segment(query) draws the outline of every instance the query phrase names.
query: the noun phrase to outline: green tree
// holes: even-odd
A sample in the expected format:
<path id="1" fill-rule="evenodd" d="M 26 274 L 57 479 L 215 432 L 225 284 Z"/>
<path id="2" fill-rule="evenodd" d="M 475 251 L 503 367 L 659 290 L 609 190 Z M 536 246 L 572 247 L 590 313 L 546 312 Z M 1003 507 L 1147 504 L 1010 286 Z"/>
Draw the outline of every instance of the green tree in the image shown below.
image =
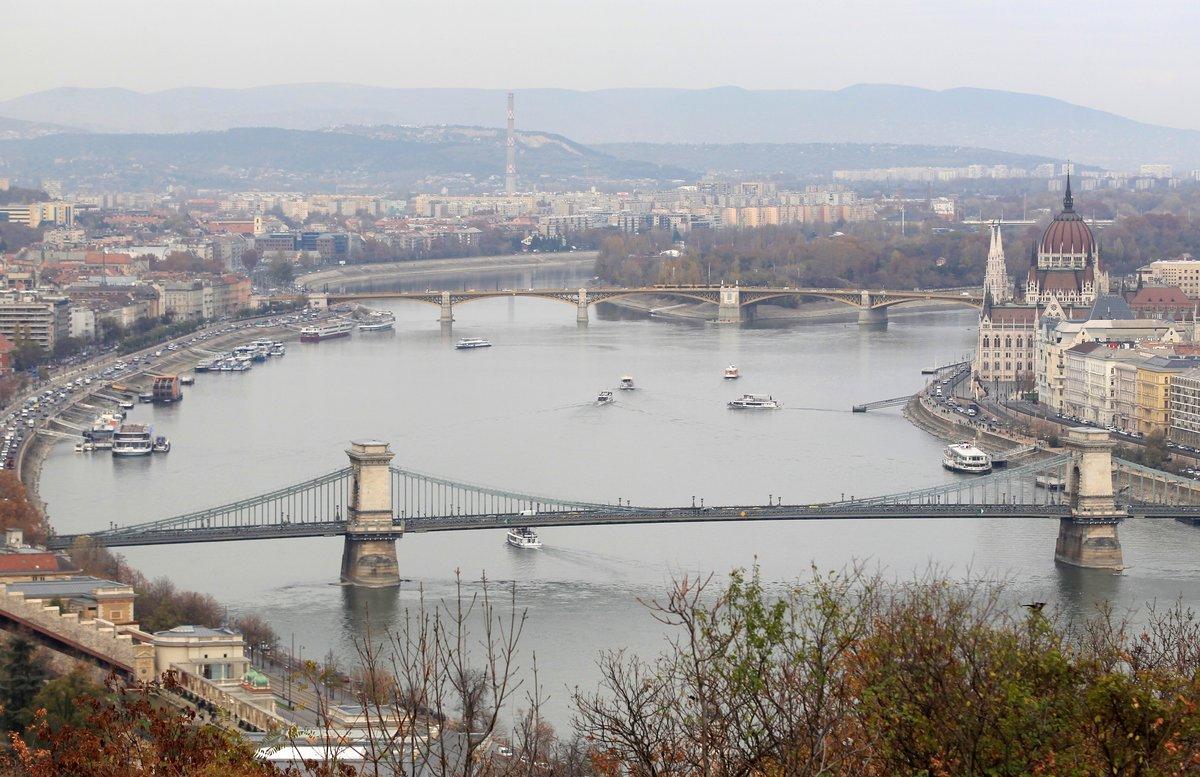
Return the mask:
<path id="1" fill-rule="evenodd" d="M 47 681 L 33 698 L 30 707 L 32 713 L 44 709 L 46 722 L 52 731 L 56 731 L 65 726 L 81 727 L 86 725 L 87 719 L 86 708 L 82 702 L 85 698 L 95 698 L 101 695 L 104 689 L 89 678 L 86 670 L 78 665 L 66 674 Z"/>
<path id="2" fill-rule="evenodd" d="M 47 660 L 32 640 L 22 635 L 9 636 L 0 661 L 0 703 L 3 707 L 0 717 L 0 728 L 6 731 L 21 731 L 32 721 L 34 710 L 31 705 L 50 673 Z"/>
<path id="3" fill-rule="evenodd" d="M 268 272 L 269 277 L 276 285 L 283 286 L 290 285 L 295 275 L 294 267 L 291 262 L 282 258 L 274 260 L 270 265 Z"/>

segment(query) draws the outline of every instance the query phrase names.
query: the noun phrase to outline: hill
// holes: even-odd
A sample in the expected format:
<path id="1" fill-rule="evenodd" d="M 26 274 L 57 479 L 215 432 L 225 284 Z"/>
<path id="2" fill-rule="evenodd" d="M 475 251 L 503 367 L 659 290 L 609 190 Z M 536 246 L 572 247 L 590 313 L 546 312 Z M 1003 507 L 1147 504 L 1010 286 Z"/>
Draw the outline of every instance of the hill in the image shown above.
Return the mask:
<path id="1" fill-rule="evenodd" d="M 61 125 L 27 121 L 0 116 L 0 140 L 27 139 L 46 135 L 66 133 L 77 133 L 81 131 L 76 128 L 66 127 Z"/>
<path id="2" fill-rule="evenodd" d="M 165 134 L 63 134 L 0 143 L 0 171 L 17 179 L 37 179 L 52 174 L 72 185 L 88 184 L 135 189 L 141 187 L 159 188 L 171 184 L 201 187 L 332 190 L 358 186 L 404 190 L 419 182 L 467 186 L 493 177 L 499 180 L 504 173 L 505 145 L 504 130 L 474 127 L 413 127 L 377 126 L 315 131 L 268 128 L 246 128 L 212 132 Z M 694 177 L 691 171 L 617 158 L 550 133 L 518 132 L 518 165 L 524 181 L 536 180 L 541 187 L 584 188 L 602 183 L 652 181 Z"/>
<path id="3" fill-rule="evenodd" d="M 883 143 L 981 147 L 1127 169 L 1143 162 L 1165 162 L 1185 168 L 1200 167 L 1200 132 L 1141 123 L 1121 116 L 1038 95 L 969 88 L 939 91 L 885 84 L 865 84 L 834 91 L 810 90 L 759 91 L 730 87 L 696 90 L 658 88 L 597 90 L 529 89 L 518 92 L 518 124 L 570 137 L 582 143 Z M 52 89 L 0 102 L 0 115 L 29 121 L 65 123 L 100 132 L 194 132 L 253 126 L 311 129 L 344 124 L 374 124 L 495 126 L 503 123 L 505 93 L 497 89 L 397 89 L 344 84 L 292 84 L 243 89 L 185 88 L 145 94 L 122 89 Z"/>

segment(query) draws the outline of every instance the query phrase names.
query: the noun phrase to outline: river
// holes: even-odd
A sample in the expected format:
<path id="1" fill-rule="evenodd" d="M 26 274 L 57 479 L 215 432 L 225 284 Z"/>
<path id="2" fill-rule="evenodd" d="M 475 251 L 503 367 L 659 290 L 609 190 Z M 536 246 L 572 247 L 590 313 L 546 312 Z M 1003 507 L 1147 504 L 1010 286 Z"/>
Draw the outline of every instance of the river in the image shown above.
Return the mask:
<path id="1" fill-rule="evenodd" d="M 851 415 L 850 404 L 913 392 L 924 382 L 919 368 L 951 360 L 973 346 L 975 314 L 967 311 L 909 313 L 894 309 L 887 331 L 861 331 L 854 322 L 728 327 L 593 313 L 591 324 L 578 327 L 573 306 L 541 300 L 497 299 L 456 306 L 453 333 L 440 329 L 434 306 L 399 302 L 389 305 L 399 319 L 393 333 L 356 333 L 348 340 L 289 345 L 288 354 L 243 373 L 200 375 L 179 406 L 137 406 L 130 416 L 173 438 L 173 450 L 167 455 L 123 460 L 56 447 L 42 470 L 42 491 L 57 531 L 69 533 L 164 517 L 262 492 L 342 467 L 348 440 L 369 436 L 389 441 L 403 467 L 469 482 L 584 500 L 631 500 L 634 504 L 765 503 L 769 495 L 796 502 L 908 490 L 957 478 L 939 468 L 942 443 L 908 424 L 896 409 Z M 321 538 L 124 549 L 129 561 L 150 576 L 168 575 L 180 586 L 212 593 L 233 611 L 258 610 L 308 657 L 332 651 L 348 657 L 369 616 L 376 634 L 395 624 L 422 588 L 434 599 L 451 592 L 454 572 L 518 583 L 519 604 L 528 609 L 523 665 L 535 650 L 551 719 L 568 722 L 567 688 L 595 686 L 597 650 L 624 647 L 648 657 L 662 648 L 664 633 L 636 600 L 660 594 L 674 575 L 718 573 L 757 563 L 768 581 L 788 581 L 860 560 L 903 578 L 934 564 L 954 574 L 980 573 L 1013 579 L 1015 598 L 1031 597 L 1079 614 L 1105 598 L 1129 608 L 1154 600 L 1200 602 L 1195 561 L 1200 532 L 1176 522 L 1131 521 L 1120 528 L 1129 570 L 1124 576 L 1059 568 L 1053 563 L 1054 521 L 898 521 L 545 528 L 543 551 L 516 551 L 498 531 L 410 535 L 397 548 L 405 584 L 398 590 L 362 591 L 337 585 L 341 539 Z M 591 268 L 575 267 L 534 272 L 480 274 L 465 281 L 473 288 L 579 285 Z M 776 412 L 730 412 L 724 402 L 742 392 L 770 392 L 785 404 Z M 634 375 L 640 390 L 619 393 L 615 406 L 595 407 L 594 397 L 624 374 Z M 487 336 L 495 347 L 462 353 L 451 346 L 459 336 Z M 745 376 L 734 385 L 720 378 L 726 364 L 737 363 Z"/>

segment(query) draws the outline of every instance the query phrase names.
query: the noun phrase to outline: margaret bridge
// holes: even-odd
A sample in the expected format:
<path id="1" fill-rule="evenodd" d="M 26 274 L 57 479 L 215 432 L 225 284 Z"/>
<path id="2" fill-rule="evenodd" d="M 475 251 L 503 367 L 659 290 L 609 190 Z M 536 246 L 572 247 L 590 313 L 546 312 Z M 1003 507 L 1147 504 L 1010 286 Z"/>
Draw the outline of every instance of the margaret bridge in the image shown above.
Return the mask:
<path id="1" fill-rule="evenodd" d="M 176 516 L 82 535 L 56 535 L 46 545 L 66 550 L 86 536 L 107 547 L 324 536 L 344 536 L 341 578 L 348 584 L 376 587 L 398 584 L 400 577 L 395 541 L 406 535 L 428 532 L 535 527 L 704 522 L 905 519 L 977 519 L 1046 518 L 1060 522 L 1055 557 L 1059 562 L 1084 567 L 1119 569 L 1124 564 L 1116 526 L 1128 516 L 1200 518 L 1200 492 L 1159 473 L 1154 476 L 1114 464 L 1111 441 L 1103 430 L 1081 428 L 1068 431 L 1065 451 L 987 476 L 966 478 L 950 484 L 879 496 L 826 502 L 784 504 L 781 498 L 765 504 L 651 507 L 570 500 L 485 487 L 416 472 L 391 465 L 394 455 L 387 442 L 372 440 L 353 441 L 347 450 L 350 466 L 312 479 L 239 501 Z M 1136 483 L 1138 499 L 1130 497 Z"/>
<path id="2" fill-rule="evenodd" d="M 575 306 L 577 322 L 587 322 L 589 305 L 630 296 L 668 297 L 716 305 L 717 311 L 716 322 L 727 324 L 752 320 L 757 305 L 774 300 L 808 298 L 818 298 L 837 302 L 857 310 L 859 324 L 873 326 L 886 325 L 888 308 L 903 304 L 936 302 L 980 308 L 983 302 L 982 293 L 977 290 L 964 291 L 956 290 L 902 291 L 796 287 L 748 287 L 720 285 L 657 285 L 640 287 L 605 287 L 570 289 L 526 288 L 522 289 L 407 292 L 399 291 L 335 291 L 309 292 L 308 296 L 311 306 L 324 307 L 343 302 L 362 302 L 387 299 L 410 300 L 439 306 L 439 321 L 449 324 L 454 321 L 453 310 L 455 305 L 482 299 L 527 297 L 562 302 Z"/>

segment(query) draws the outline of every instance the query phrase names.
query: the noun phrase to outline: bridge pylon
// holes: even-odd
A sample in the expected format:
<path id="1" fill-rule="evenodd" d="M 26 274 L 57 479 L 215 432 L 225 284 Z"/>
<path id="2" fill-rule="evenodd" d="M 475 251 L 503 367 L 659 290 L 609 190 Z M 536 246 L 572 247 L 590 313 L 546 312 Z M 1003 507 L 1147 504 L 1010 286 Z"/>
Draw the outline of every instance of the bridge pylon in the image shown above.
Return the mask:
<path id="1" fill-rule="evenodd" d="M 443 324 L 451 324 L 454 320 L 453 315 L 453 311 L 450 292 L 444 290 L 441 294 L 439 322 Z"/>
<path id="2" fill-rule="evenodd" d="M 1070 499 L 1071 515 L 1061 519 L 1055 552 L 1056 562 L 1084 568 L 1107 569 L 1122 569 L 1125 564 L 1116 526 L 1127 514 L 1116 507 L 1112 482 L 1112 455 L 1113 443 L 1106 430 L 1082 427 L 1069 429 L 1065 442 L 1073 458 L 1067 487 Z"/>
<path id="3" fill-rule="evenodd" d="M 742 309 L 740 301 L 741 295 L 740 286 L 727 287 L 722 285 L 719 292 L 717 324 L 737 324 L 742 322 Z"/>
<path id="4" fill-rule="evenodd" d="M 341 575 L 342 583 L 366 587 L 384 587 L 398 585 L 400 581 L 395 541 L 403 535 L 403 525 L 398 526 L 393 522 L 392 479 L 389 465 L 394 456 L 387 442 L 369 439 L 352 441 L 346 452 L 351 462 L 351 491 L 348 503 Z"/>
<path id="5" fill-rule="evenodd" d="M 863 290 L 860 298 L 862 303 L 859 307 L 858 322 L 860 326 L 874 328 L 886 328 L 888 321 L 887 307 L 871 307 L 874 301 L 873 297 L 869 291 Z"/>

